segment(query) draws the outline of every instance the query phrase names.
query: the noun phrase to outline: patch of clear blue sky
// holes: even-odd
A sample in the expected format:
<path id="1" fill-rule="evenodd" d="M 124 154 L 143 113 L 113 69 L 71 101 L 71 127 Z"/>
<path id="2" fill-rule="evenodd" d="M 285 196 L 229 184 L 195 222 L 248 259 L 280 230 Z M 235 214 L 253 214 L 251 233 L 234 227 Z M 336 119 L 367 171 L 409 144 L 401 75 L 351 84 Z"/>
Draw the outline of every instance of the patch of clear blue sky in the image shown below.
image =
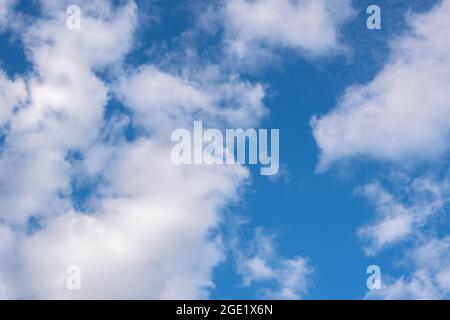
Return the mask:
<path id="1" fill-rule="evenodd" d="M 243 241 L 251 241 L 254 228 L 260 226 L 278 235 L 277 253 L 284 258 L 292 258 L 299 255 L 308 257 L 315 270 L 315 274 L 308 298 L 362 298 L 366 290 L 366 267 L 371 264 L 379 264 L 383 272 L 395 276 L 404 271 L 395 266 L 393 261 L 400 256 L 404 246 L 400 245 L 386 250 L 374 257 L 365 257 L 355 233 L 358 227 L 370 221 L 374 213 L 364 200 L 354 195 L 354 187 L 368 182 L 385 171 L 383 165 L 372 163 L 358 164 L 340 175 L 335 169 L 319 175 L 314 172 L 319 152 L 312 136 L 309 123 L 312 115 L 325 113 L 332 108 L 347 86 L 370 81 L 385 63 L 388 52 L 388 40 L 407 31 L 403 15 L 409 10 L 417 12 L 429 9 L 437 1 L 425 0 L 354 0 L 354 6 L 358 15 L 344 27 L 343 42 L 351 47 L 352 55 L 348 58 L 340 56 L 321 59 L 305 60 L 294 52 L 281 52 L 281 62 L 275 66 L 268 66 L 256 73 L 243 73 L 242 78 L 267 84 L 274 94 L 266 100 L 272 116 L 263 122 L 262 128 L 280 128 L 280 161 L 289 171 L 289 183 L 271 182 L 254 171 L 252 191 L 244 195 L 241 203 L 228 209 L 228 215 L 240 214 L 252 218 L 241 230 Z M 137 47 L 127 58 L 128 63 L 135 65 L 154 62 L 179 49 L 187 38 L 180 36 L 196 23 L 195 10 L 206 2 L 197 0 L 150 1 L 138 0 L 142 23 L 139 29 Z M 242 282 L 236 273 L 233 260 L 229 257 L 214 273 L 215 288 L 212 293 L 212 298 L 257 298 L 260 287 L 242 287 Z M 21 43 L 7 32 L 0 34 L 0 65 L 9 75 L 22 74 L 30 68 L 23 51 Z M 220 31 L 212 36 L 199 37 L 192 44 L 212 60 L 220 55 Z M 382 9 L 382 30 L 372 31 L 366 28 L 366 7 L 371 4 L 378 4 Z M 39 15 L 39 10 L 35 1 L 21 0 L 18 9 L 32 15 Z M 89 194 L 89 185 L 75 190 L 74 197 L 82 203 Z M 128 112 L 114 100 L 108 107 L 105 116 L 116 113 Z M 129 128 L 130 139 L 137 133 Z"/>

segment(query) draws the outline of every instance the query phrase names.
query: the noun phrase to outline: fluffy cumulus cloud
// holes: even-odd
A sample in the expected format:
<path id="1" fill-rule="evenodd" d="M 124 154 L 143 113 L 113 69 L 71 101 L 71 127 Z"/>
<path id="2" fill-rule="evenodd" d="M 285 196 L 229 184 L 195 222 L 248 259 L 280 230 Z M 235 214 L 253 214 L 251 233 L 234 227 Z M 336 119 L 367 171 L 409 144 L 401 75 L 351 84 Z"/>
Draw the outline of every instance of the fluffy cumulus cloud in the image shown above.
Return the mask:
<path id="1" fill-rule="evenodd" d="M 4 284 L 13 296 L 60 298 L 190 298 L 207 297 L 208 291 L 213 285 L 211 281 L 211 271 L 222 259 L 222 246 L 220 237 L 209 234 L 219 223 L 218 210 L 229 200 L 236 196 L 236 185 L 246 176 L 246 172 L 237 166 L 232 173 L 223 169 L 198 167 L 194 170 L 188 170 L 172 165 L 168 156 L 170 149 L 147 139 L 143 139 L 115 150 L 117 154 L 105 169 L 105 184 L 101 191 L 102 199 L 98 199 L 94 214 L 86 215 L 70 210 L 46 222 L 45 228 L 30 236 L 16 235 L 16 253 L 4 268 L 11 271 Z M 69 291 L 65 286 L 66 270 L 71 264 L 81 268 L 82 290 Z M 20 265 L 13 270 L 13 265 Z"/>
<path id="2" fill-rule="evenodd" d="M 67 17 L 64 5 L 48 13 L 55 13 L 46 19 L 37 21 L 30 27 L 22 30 L 23 40 L 34 68 L 35 75 L 28 79 L 27 88 L 29 102 L 17 110 L 7 121 L 8 128 L 0 160 L 0 183 L 2 192 L 0 196 L 0 211 L 5 222 L 15 224 L 24 224 L 31 215 L 54 215 L 71 206 L 60 194 L 70 192 L 70 169 L 65 159 L 68 151 L 73 149 L 84 148 L 93 142 L 99 130 L 105 105 L 108 100 L 108 88 L 95 74 L 95 69 L 104 67 L 120 61 L 129 47 L 135 23 L 135 5 L 130 3 L 117 12 L 102 12 L 106 17 L 98 18 L 89 15 L 87 11 L 83 21 L 83 31 L 73 33 L 65 27 Z M 8 105 L 4 110 L 11 109 L 24 90 L 18 79 L 15 84 L 10 84 L 9 98 L 4 99 Z"/>
<path id="3" fill-rule="evenodd" d="M 450 81 L 450 38 L 449 27 L 450 1 L 443 1 L 427 13 L 410 17 L 409 20 L 412 30 L 409 34 L 393 41 L 389 61 L 381 72 L 370 83 L 349 88 L 335 109 L 328 114 L 313 120 L 314 135 L 322 153 L 321 167 L 324 168 L 333 162 L 347 157 L 364 156 L 400 162 L 409 157 L 425 159 L 441 155 L 448 150 L 450 129 L 449 121 L 450 113 L 449 85 Z"/>
<path id="4" fill-rule="evenodd" d="M 245 286 L 255 285 L 260 287 L 259 291 L 262 297 L 270 299 L 301 299 L 308 291 L 313 271 L 312 267 L 307 259 L 300 256 L 288 259 L 283 259 L 278 256 L 275 249 L 274 237 L 266 234 L 262 228 L 255 229 L 255 236 L 250 245 L 246 246 L 241 244 L 239 239 L 234 238 L 234 245 L 233 249 L 237 265 L 237 269 L 243 280 Z"/>
<path id="5" fill-rule="evenodd" d="M 69 2 L 42 1 L 44 16 L 33 20 L 32 24 L 15 30 L 23 41 L 33 71 L 22 79 L 11 79 L 0 72 L 0 123 L 4 137 L 0 155 L 0 298 L 206 298 L 213 285 L 211 271 L 223 258 L 223 244 L 218 230 L 221 220 L 220 212 L 231 201 L 235 201 L 248 176 L 248 170 L 239 166 L 174 166 L 170 158 L 171 145 L 166 129 L 188 123 L 197 112 L 210 123 L 222 124 L 233 122 L 243 125 L 256 124 L 266 113 L 263 101 L 265 94 L 263 86 L 242 81 L 238 76 L 225 76 L 209 67 L 202 71 L 194 70 L 187 73 L 167 72 L 156 65 L 145 65 L 135 70 L 123 62 L 126 54 L 132 50 L 137 24 L 137 6 L 133 1 L 123 2 L 118 8 L 107 1 L 76 1 L 82 9 L 81 30 L 69 30 L 66 26 L 66 8 Z M 81 290 L 67 290 L 67 267 L 74 265 L 81 269 Z M 82 210 L 77 204 L 77 184 L 74 178 L 87 182 L 93 189 Z M 112 95 L 121 101 L 128 112 L 110 118 L 105 116 Z M 299 274 L 302 268 L 301 261 L 286 261 L 282 283 L 291 283 L 289 276 Z M 125 138 L 125 129 L 129 124 L 139 128 L 140 136 L 134 139 Z"/>
<path id="6" fill-rule="evenodd" d="M 270 50 L 277 49 L 291 49 L 309 55 L 327 55 L 342 48 L 339 37 L 340 28 L 353 14 L 353 9 L 349 0 L 299 0 L 295 1 L 289 0 L 259 0 L 255 1 L 243 0 L 230 0 L 225 3 L 225 28 L 227 36 L 226 45 L 229 52 L 235 56 L 243 59 L 259 57 L 270 54 Z"/>

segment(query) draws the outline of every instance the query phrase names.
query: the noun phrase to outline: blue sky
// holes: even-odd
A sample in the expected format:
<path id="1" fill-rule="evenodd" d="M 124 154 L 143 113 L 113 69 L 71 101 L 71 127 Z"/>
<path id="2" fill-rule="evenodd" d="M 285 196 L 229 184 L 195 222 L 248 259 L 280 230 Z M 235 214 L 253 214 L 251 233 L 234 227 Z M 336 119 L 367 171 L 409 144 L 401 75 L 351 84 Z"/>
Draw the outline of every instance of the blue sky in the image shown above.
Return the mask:
<path id="1" fill-rule="evenodd" d="M 62 76 L 52 69 L 52 58 L 57 65 L 60 53 L 74 44 L 58 34 L 58 21 L 64 21 L 66 2 L 56 5 L 48 1 L 20 1 L 11 6 L 2 26 L 0 18 L 0 68 L 5 74 L 5 90 L 20 78 L 26 89 L 15 97 L 1 102 L 18 101 L 4 122 L 0 116 L 2 188 L 0 223 L 0 235 L 10 240 L 0 252 L 9 262 L 0 263 L 0 286 L 6 298 L 29 297 L 117 297 L 242 299 L 265 298 L 343 299 L 382 298 L 449 298 L 447 209 L 450 196 L 448 185 L 448 128 L 438 120 L 449 116 L 447 69 L 434 78 L 432 69 L 449 61 L 450 55 L 439 56 L 445 49 L 444 33 L 422 30 L 421 20 L 439 23 L 450 7 L 449 1 L 416 0 L 330 1 L 322 19 L 336 19 L 321 26 L 311 43 L 303 37 L 315 29 L 289 30 L 289 36 L 271 36 L 273 26 L 264 26 L 264 18 L 248 29 L 234 15 L 232 5 L 243 6 L 244 0 L 237 0 L 227 5 L 220 1 L 136 1 L 135 12 L 130 1 L 115 2 L 110 9 L 75 0 L 82 10 L 81 46 L 62 58 Z M 167 135 L 177 126 L 190 124 L 196 119 L 223 127 L 237 126 L 280 129 L 280 175 L 278 180 L 259 175 L 259 167 L 248 167 L 249 173 L 184 168 L 183 178 L 170 174 L 164 161 Z M 225 85 L 234 87 L 231 102 L 243 101 L 260 83 L 265 97 L 252 106 L 242 105 L 245 121 L 238 123 L 209 114 L 209 109 L 190 105 L 204 103 L 193 90 L 227 109 L 227 98 L 220 96 Z M 80 264 L 84 278 L 82 293 L 64 291 L 57 280 L 52 288 L 35 279 L 44 271 L 51 284 L 66 263 Z M 401 100 L 406 89 L 394 84 L 410 81 L 394 72 L 397 60 L 404 73 L 423 67 L 432 74 L 417 72 L 411 80 L 419 92 L 433 86 L 430 96 L 418 94 L 410 110 L 395 106 L 410 103 Z M 111 38 L 111 43 L 94 44 L 83 36 L 85 15 L 111 25 L 113 32 L 99 28 L 98 37 Z M 19 171 L 49 170 L 49 177 L 29 178 L 33 187 L 26 188 L 6 171 L 10 164 Z M 67 238 L 58 232 L 81 216 L 106 231 L 91 229 Z M 110 262 L 110 273 L 129 280 L 129 288 L 109 282 L 96 274 L 103 268 L 95 250 L 105 250 L 103 259 Z M 368 292 L 366 267 L 378 264 L 383 276 L 383 289 L 375 292 Z M 43 94 L 52 97 L 52 90 L 87 96 L 71 102 L 46 100 L 39 93 L 39 81 L 50 86 Z M 382 30 L 368 30 L 366 7 L 376 3 L 382 10 Z M 114 218 L 122 225 L 148 225 L 148 233 L 126 242 L 131 230 L 116 227 Z M 63 130 L 61 142 L 53 136 L 60 118 L 48 118 L 52 111 L 70 119 L 60 127 L 74 129 L 75 137 Z M 49 267 L 27 252 L 32 249 L 52 251 Z M 416 34 L 430 48 L 430 64 L 413 40 Z M 247 266 L 257 257 L 269 271 L 262 275 Z M 33 199 L 23 210 L 9 210 L 14 200 Z M 79 69 L 88 68 L 85 74 L 72 76 L 71 59 L 80 60 Z M 279 1 L 300 10 L 294 20 L 305 18 L 300 2 Z M 34 112 L 42 113 L 42 132 L 32 126 Z M 96 237 L 100 237 L 96 249 L 77 250 Z M 391 218 L 400 222 L 387 231 L 378 227 Z M 324 45 L 317 40 L 331 31 L 336 37 Z M 416 135 L 413 122 L 402 127 L 410 115 L 423 130 Z M 232 44 L 240 42 L 250 51 L 234 53 Z M 48 153 L 60 160 L 45 162 L 39 155 Z M 427 248 L 437 249 L 432 258 L 423 258 Z M 394 83 L 384 88 L 380 79 L 384 75 Z M 386 129 L 393 141 L 386 141 L 383 124 L 394 123 Z M 159 222 L 168 233 L 157 239 Z M 69 110 L 90 102 L 80 114 Z M 321 157 L 328 160 L 325 170 L 318 170 Z M 24 127 L 38 132 L 36 143 Z M 89 87 L 108 91 L 103 95 L 90 92 Z M 172 215 L 179 224 L 161 222 Z M 269 110 L 268 116 L 259 116 L 254 110 Z M 258 247 L 268 241 L 270 254 Z M 160 218 L 149 218 L 154 210 L 162 212 Z M 299 262 L 300 269 L 289 269 L 290 262 Z M 27 159 L 40 159 L 35 168 Z M 116 245 L 131 248 L 118 253 Z M 125 12 L 122 21 L 113 11 Z M 19 271 L 11 272 L 11 265 L 20 265 Z M 209 190 L 221 199 L 209 199 Z M 43 148 L 33 145 L 50 140 Z M 257 15 L 255 6 L 247 14 Z M 278 1 L 263 0 L 269 6 Z M 163 249 L 153 248 L 160 241 Z M 320 122 L 311 124 L 315 115 Z M 350 90 L 355 96 L 344 97 Z"/>

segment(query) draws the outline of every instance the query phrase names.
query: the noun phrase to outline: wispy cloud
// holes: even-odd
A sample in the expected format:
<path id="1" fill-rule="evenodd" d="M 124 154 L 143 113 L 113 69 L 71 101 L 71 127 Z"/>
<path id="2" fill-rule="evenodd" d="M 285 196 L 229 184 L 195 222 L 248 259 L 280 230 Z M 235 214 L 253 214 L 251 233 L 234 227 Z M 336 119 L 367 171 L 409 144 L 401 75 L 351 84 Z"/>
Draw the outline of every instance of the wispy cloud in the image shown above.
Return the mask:
<path id="1" fill-rule="evenodd" d="M 242 276 L 244 286 L 249 286 L 253 285 L 259 289 L 260 297 L 270 299 L 301 299 L 307 294 L 312 281 L 313 269 L 307 258 L 299 256 L 289 259 L 281 258 L 276 251 L 276 244 L 274 235 L 269 235 L 261 228 L 256 228 L 254 237 L 248 244 L 244 243 L 235 235 L 233 239 L 233 245 L 232 249 L 236 262 L 237 272 Z"/>

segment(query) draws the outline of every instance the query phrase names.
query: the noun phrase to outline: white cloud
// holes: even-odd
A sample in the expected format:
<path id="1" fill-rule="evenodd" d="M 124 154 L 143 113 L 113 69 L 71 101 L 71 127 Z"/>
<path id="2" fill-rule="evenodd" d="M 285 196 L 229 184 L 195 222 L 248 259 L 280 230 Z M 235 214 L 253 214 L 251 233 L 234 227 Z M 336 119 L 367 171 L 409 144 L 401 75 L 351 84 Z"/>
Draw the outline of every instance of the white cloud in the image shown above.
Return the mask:
<path id="1" fill-rule="evenodd" d="M 412 249 L 407 250 L 406 259 L 398 264 L 405 266 L 413 271 L 396 279 L 383 274 L 383 282 L 381 290 L 372 290 L 366 294 L 366 298 L 401 299 L 448 299 L 450 291 L 450 272 L 449 265 L 450 259 L 449 252 L 450 240 L 448 236 L 442 239 L 431 238 L 430 233 L 434 233 L 431 222 L 438 221 L 442 218 L 436 218 L 438 214 L 445 214 L 450 200 L 450 186 L 448 178 L 438 179 L 430 175 L 412 179 L 405 176 L 396 175 L 394 179 L 393 191 L 387 191 L 378 183 L 369 184 L 362 189 L 362 193 L 374 202 L 378 215 L 373 223 L 360 229 L 358 233 L 367 243 L 365 247 L 366 253 L 370 255 L 377 253 L 385 247 L 408 239 L 412 245 Z"/>
<path id="2" fill-rule="evenodd" d="M 279 288 L 274 290 L 267 290 L 265 297 L 272 299 L 301 299 L 308 292 L 307 290 L 311 281 L 310 277 L 312 272 L 311 268 L 307 261 L 301 257 L 297 257 L 293 259 L 286 259 L 281 261 L 279 269 L 275 272 L 279 273 L 276 277 Z"/>
<path id="3" fill-rule="evenodd" d="M 243 268 L 247 274 L 244 279 L 247 284 L 253 281 L 258 281 L 270 279 L 274 276 L 274 272 L 272 268 L 268 266 L 266 261 L 260 257 L 253 257 L 243 263 Z"/>
<path id="4" fill-rule="evenodd" d="M 281 259 L 276 253 L 274 246 L 274 237 L 265 234 L 261 228 L 255 229 L 255 237 L 251 240 L 251 245 L 247 248 L 235 238 L 234 241 L 234 253 L 236 260 L 238 273 L 242 276 L 244 285 L 248 286 L 253 285 L 263 285 L 262 296 L 268 299 L 300 299 L 307 294 L 310 283 L 313 270 L 306 258 L 300 256 L 290 259 Z"/>
<path id="5" fill-rule="evenodd" d="M 108 88 L 94 73 L 97 69 L 120 62 L 124 55 L 130 47 L 136 20 L 135 14 L 136 6 L 132 2 L 119 10 L 101 18 L 90 16 L 85 12 L 83 18 L 83 26 L 81 30 L 71 31 L 66 28 L 66 15 L 65 8 L 44 19 L 38 20 L 22 32 L 23 40 L 34 68 L 34 73 L 28 80 L 29 102 L 10 117 L 8 132 L 0 159 L 0 217 L 7 223 L 24 224 L 31 215 L 54 215 L 68 209 L 71 205 L 60 196 L 70 191 L 70 168 L 65 158 L 69 150 L 86 147 L 93 143 L 100 129 L 105 105 L 108 100 Z M 23 96 L 21 80 L 1 89 L 12 89 L 6 97 L 12 103 L 18 94 Z"/>
<path id="6" fill-rule="evenodd" d="M 412 263 L 415 271 L 409 276 L 403 276 L 396 280 L 389 277 L 384 278 L 381 290 L 371 290 L 366 296 L 366 298 L 375 299 L 449 299 L 450 295 L 450 237 L 446 237 L 441 239 L 432 239 L 428 240 L 409 254 L 408 261 Z"/>
<path id="7" fill-rule="evenodd" d="M 206 298 L 212 285 L 211 278 L 212 269 L 222 258 L 222 247 L 220 237 L 211 235 L 211 230 L 217 227 L 220 221 L 218 211 L 230 200 L 236 197 L 237 186 L 246 176 L 246 170 L 235 166 L 231 170 L 224 167 L 197 167 L 190 169 L 173 165 L 167 158 L 171 148 L 143 139 L 117 149 L 115 158 L 105 168 L 105 182 L 96 205 L 96 212 L 92 215 L 85 215 L 74 212 L 68 212 L 48 221 L 45 229 L 30 236 L 21 238 L 15 248 L 18 253 L 8 264 L 19 266 L 10 275 L 12 284 L 7 287 L 18 297 L 81 298 Z M 79 265 L 82 273 L 82 291 L 70 291 L 65 288 L 65 271 L 68 265 Z"/>
<path id="8" fill-rule="evenodd" d="M 264 87 L 260 84 L 253 85 L 234 76 L 226 77 L 220 74 L 217 66 L 207 66 L 202 70 L 184 70 L 184 75 L 178 75 L 163 71 L 153 65 L 145 65 L 137 71 L 121 79 L 117 87 L 118 94 L 130 108 L 138 114 L 140 124 L 153 130 L 161 130 L 170 131 L 179 126 L 191 126 L 194 120 L 200 118 L 222 122 L 237 127 L 241 126 L 245 127 L 256 125 L 268 112 L 263 103 L 265 92 Z"/>
<path id="9" fill-rule="evenodd" d="M 0 30 L 6 26 L 9 23 L 11 15 L 10 17 L 10 15 L 14 5 L 15 5 L 16 1 L 17 0 L 2 0 L 2 2 L 0 4 Z"/>
<path id="10" fill-rule="evenodd" d="M 321 0 L 259 0 L 255 1 L 241 0 L 231 0 L 225 2 L 225 16 L 226 46 L 229 52 L 237 57 L 249 60 L 270 54 L 271 49 L 283 48 L 292 49 L 312 56 L 325 55 L 338 51 L 343 48 L 339 41 L 339 32 L 341 27 L 353 14 L 353 9 L 349 0 L 335 0 L 331 1 Z"/>
<path id="11" fill-rule="evenodd" d="M 25 102 L 27 95 L 26 89 L 23 79 L 18 79 L 12 80 L 8 79 L 7 75 L 0 70 L 0 127 L 6 124 L 10 119 L 12 115 L 14 109 L 18 107 Z"/>
<path id="12" fill-rule="evenodd" d="M 397 187 L 394 193 L 389 192 L 378 183 L 372 183 L 360 188 L 359 192 L 369 199 L 375 206 L 377 213 L 377 218 L 371 223 L 359 229 L 358 234 L 361 238 L 367 242 L 365 248 L 366 254 L 373 255 L 385 247 L 404 240 L 413 235 L 419 236 L 421 227 L 426 226 L 431 217 L 436 215 L 445 210 L 450 200 L 450 185 L 447 179 L 439 180 L 430 176 L 419 177 L 414 179 L 396 176 L 393 183 Z"/>
<path id="13" fill-rule="evenodd" d="M 446 0 L 436 6 L 429 12 L 408 18 L 413 31 L 391 42 L 392 49 L 388 62 L 381 72 L 369 84 L 352 86 L 348 89 L 336 108 L 326 115 L 313 119 L 312 123 L 314 136 L 321 151 L 319 170 L 325 169 L 335 161 L 351 157 L 364 156 L 401 163 L 411 161 L 433 159 L 448 151 L 450 128 L 450 94 L 450 31 L 450 22 L 448 18 L 450 14 L 450 1 Z"/>
<path id="14" fill-rule="evenodd" d="M 13 297 L 8 287 L 5 285 L 6 277 L 9 277 L 9 273 L 14 271 L 7 268 L 7 261 L 13 258 L 14 253 L 12 250 L 14 243 L 15 239 L 13 231 L 9 228 L 5 226 L 0 224 L 0 257 L 3 259 L 0 259 L 0 300 L 5 299 L 9 299 Z"/>

